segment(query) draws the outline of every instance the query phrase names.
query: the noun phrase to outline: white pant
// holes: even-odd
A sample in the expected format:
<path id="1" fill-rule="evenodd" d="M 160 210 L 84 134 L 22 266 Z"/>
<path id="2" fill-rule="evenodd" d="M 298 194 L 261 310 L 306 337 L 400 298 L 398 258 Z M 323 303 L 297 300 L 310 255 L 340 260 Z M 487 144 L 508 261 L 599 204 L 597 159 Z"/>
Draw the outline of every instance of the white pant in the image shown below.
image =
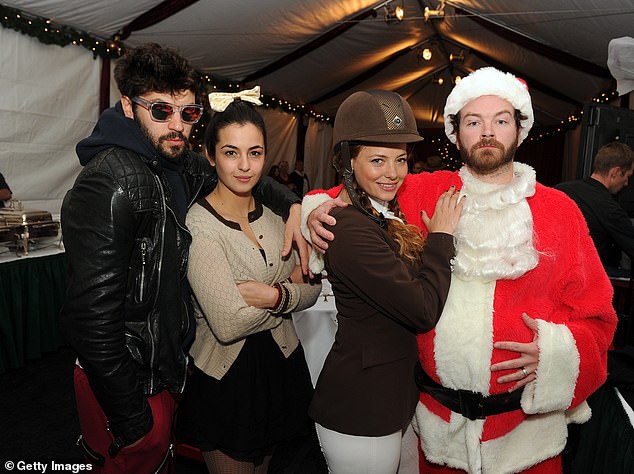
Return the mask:
<path id="1" fill-rule="evenodd" d="M 404 434 L 400 431 L 392 434 L 380 437 L 369 437 L 349 435 L 330 430 L 316 423 L 316 429 L 320 444 L 328 465 L 329 474 L 418 474 L 419 470 L 418 461 L 418 439 L 410 424 Z"/>

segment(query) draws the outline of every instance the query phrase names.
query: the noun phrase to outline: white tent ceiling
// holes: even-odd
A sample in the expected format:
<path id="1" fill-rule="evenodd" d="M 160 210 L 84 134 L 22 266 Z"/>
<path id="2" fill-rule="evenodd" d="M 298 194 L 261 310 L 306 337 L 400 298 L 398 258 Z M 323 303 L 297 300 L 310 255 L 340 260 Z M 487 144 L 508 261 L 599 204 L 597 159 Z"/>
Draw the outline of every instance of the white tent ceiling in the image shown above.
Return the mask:
<path id="1" fill-rule="evenodd" d="M 631 0 L 490 0 L 486 1 L 456 0 L 445 2 L 444 18 L 424 21 L 424 7 L 438 9 L 439 3 L 419 0 L 392 0 L 388 6 L 404 5 L 405 20 L 388 24 L 384 19 L 384 2 L 365 0 L 238 0 L 224 1 L 198 0 L 82 1 L 34 0 L 0 1 L 4 4 L 106 38 L 113 38 L 120 31 L 132 30 L 122 43 L 132 46 L 149 41 L 177 48 L 202 72 L 251 85 L 260 84 L 264 93 L 284 98 L 295 103 L 310 104 L 320 113 L 333 114 L 341 101 L 354 90 L 376 88 L 396 90 L 408 99 L 415 110 L 420 128 L 442 127 L 442 111 L 454 75 L 463 75 L 482 66 L 491 65 L 510 71 L 525 79 L 533 95 L 537 127 L 557 125 L 602 91 L 615 88 L 614 82 L 606 66 L 608 43 L 612 38 L 634 35 L 634 5 Z M 419 47 L 429 47 L 434 55 L 429 62 L 419 59 Z M 451 53 L 465 56 L 462 61 L 449 61 Z M 156 14 L 163 19 L 144 28 Z M 445 82 L 441 87 L 433 80 L 443 76 Z"/>

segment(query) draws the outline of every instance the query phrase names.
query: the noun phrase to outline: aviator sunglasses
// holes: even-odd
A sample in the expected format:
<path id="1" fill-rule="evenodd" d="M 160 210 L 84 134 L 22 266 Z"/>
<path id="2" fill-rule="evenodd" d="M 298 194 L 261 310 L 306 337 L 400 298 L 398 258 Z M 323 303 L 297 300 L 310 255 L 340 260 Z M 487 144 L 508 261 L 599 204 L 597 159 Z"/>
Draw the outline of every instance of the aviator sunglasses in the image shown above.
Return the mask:
<path id="1" fill-rule="evenodd" d="M 131 99 L 131 101 L 143 107 L 149 111 L 152 120 L 156 122 L 169 122 L 177 109 L 180 113 L 182 122 L 189 124 L 197 123 L 203 115 L 203 106 L 195 104 L 184 105 L 180 106 L 161 101 L 152 102 L 140 97 L 135 97 Z"/>

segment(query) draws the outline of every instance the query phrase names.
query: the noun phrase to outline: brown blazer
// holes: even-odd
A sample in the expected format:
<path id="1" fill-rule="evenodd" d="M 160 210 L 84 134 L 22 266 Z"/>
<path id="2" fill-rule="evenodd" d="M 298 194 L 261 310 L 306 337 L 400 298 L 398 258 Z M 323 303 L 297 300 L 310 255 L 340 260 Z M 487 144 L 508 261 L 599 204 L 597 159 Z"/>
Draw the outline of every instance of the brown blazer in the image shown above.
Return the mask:
<path id="1" fill-rule="evenodd" d="M 440 317 L 449 289 L 451 274 L 450 261 L 454 254 L 453 236 L 442 233 L 432 233 L 427 238 L 422 265 L 408 266 L 398 257 L 398 246 L 380 226 L 352 206 L 334 209 L 332 214 L 337 220 L 336 226 L 329 229 L 336 235 L 325 256 L 325 266 L 333 289 L 338 315 L 338 329 L 333 346 L 327 357 L 316 386 L 309 413 L 314 420 L 326 428 L 347 434 L 363 436 L 384 436 L 405 428 L 412 418 L 420 394 L 414 380 L 414 369 L 419 360 L 415 333 L 431 330 Z"/>

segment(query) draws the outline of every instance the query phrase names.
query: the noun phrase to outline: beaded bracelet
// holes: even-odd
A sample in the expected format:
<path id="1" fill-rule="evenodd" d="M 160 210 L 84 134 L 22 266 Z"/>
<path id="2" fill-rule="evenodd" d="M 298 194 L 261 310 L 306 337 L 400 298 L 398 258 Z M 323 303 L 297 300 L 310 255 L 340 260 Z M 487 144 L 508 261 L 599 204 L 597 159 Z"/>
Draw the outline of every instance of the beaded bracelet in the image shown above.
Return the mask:
<path id="1" fill-rule="evenodd" d="M 282 292 L 281 285 L 280 283 L 276 283 L 272 286 L 277 290 L 278 294 L 276 301 L 269 309 L 272 311 L 279 306 L 280 303 L 282 298 Z"/>
<path id="2" fill-rule="evenodd" d="M 290 302 L 290 292 L 288 288 L 284 285 L 280 283 L 277 283 L 273 286 L 278 289 L 279 295 L 276 304 L 271 311 L 275 314 L 283 314 L 286 312 Z"/>

